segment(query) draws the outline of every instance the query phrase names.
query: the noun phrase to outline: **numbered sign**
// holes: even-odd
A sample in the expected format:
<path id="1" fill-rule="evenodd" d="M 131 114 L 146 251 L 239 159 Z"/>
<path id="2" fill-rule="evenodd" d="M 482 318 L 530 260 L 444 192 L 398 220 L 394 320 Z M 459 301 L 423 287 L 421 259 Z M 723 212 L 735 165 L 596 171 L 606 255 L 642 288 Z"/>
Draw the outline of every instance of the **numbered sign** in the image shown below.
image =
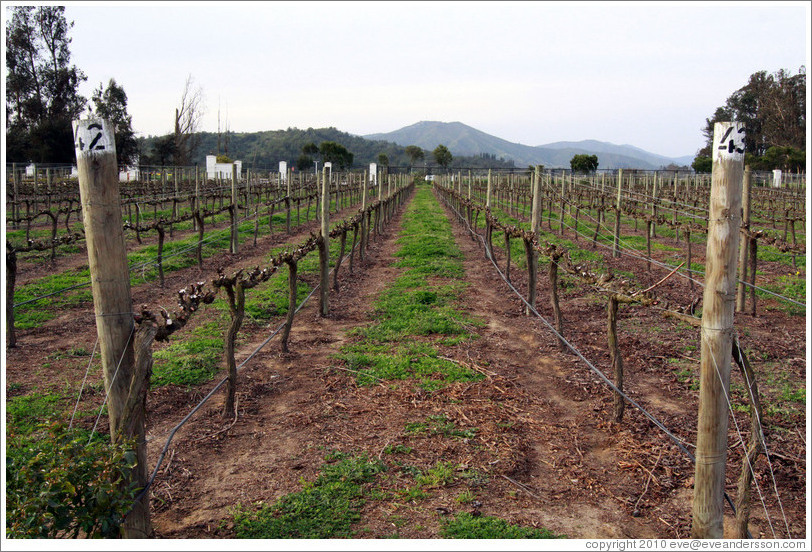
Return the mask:
<path id="1" fill-rule="evenodd" d="M 286 161 L 280 161 L 279 164 L 279 170 L 278 170 L 281 182 L 285 182 L 287 179 L 287 165 Z"/>
<path id="2" fill-rule="evenodd" d="M 745 128 L 743 123 L 735 122 L 717 122 L 714 126 L 714 130 L 713 153 L 712 158 L 714 162 L 722 160 L 734 160 L 743 161 L 744 157 L 744 148 Z"/>
<path id="3" fill-rule="evenodd" d="M 107 120 L 94 118 L 76 121 L 73 122 L 75 152 L 77 157 L 89 155 L 95 153 L 116 153 L 113 126 Z"/>

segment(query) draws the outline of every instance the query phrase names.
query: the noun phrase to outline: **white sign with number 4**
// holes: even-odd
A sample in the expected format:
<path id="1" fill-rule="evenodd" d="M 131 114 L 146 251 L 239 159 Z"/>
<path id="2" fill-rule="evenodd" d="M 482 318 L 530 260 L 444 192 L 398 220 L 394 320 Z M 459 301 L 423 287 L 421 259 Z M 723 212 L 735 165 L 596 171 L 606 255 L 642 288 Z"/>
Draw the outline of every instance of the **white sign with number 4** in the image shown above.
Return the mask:
<path id="1" fill-rule="evenodd" d="M 743 160 L 745 146 L 744 142 L 745 134 L 745 128 L 743 123 L 735 122 L 716 122 L 714 126 L 714 138 L 712 152 L 712 158 L 713 162 L 724 160 Z"/>

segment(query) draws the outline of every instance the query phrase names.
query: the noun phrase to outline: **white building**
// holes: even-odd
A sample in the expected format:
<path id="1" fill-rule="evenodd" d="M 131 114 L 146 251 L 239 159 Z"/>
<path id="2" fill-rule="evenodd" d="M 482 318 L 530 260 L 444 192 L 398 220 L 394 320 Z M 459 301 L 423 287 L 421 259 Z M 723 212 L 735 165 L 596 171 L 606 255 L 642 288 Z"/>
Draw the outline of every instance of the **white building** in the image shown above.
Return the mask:
<path id="1" fill-rule="evenodd" d="M 242 161 L 235 161 L 232 163 L 216 163 L 216 155 L 206 155 L 206 163 L 207 179 L 215 179 L 219 177 L 221 179 L 230 180 L 232 176 L 233 166 L 236 165 L 237 177 L 237 181 L 241 180 L 241 171 Z"/>
<path id="2" fill-rule="evenodd" d="M 124 182 L 140 180 L 140 169 L 136 166 L 128 166 L 119 171 L 119 181 Z"/>

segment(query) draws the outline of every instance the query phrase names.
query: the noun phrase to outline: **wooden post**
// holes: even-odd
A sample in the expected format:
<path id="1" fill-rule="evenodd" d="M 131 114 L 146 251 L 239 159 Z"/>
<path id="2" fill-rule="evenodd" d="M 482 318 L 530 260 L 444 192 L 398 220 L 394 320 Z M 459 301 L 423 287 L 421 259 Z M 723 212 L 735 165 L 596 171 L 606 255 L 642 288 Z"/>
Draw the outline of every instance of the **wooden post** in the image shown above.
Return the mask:
<path id="1" fill-rule="evenodd" d="M 566 182 L 566 173 L 562 170 L 561 194 L 560 199 L 561 203 L 560 208 L 559 231 L 559 235 L 564 236 L 564 218 L 565 214 Z"/>
<path id="2" fill-rule="evenodd" d="M 751 170 L 749 165 L 746 165 L 744 173 L 744 177 L 742 193 L 742 235 L 740 243 L 738 263 L 738 280 L 736 307 L 736 312 L 744 312 L 745 306 L 745 283 L 747 279 L 748 243 L 746 237 L 749 230 L 750 216 L 750 200 L 751 178 Z"/>
<path id="3" fill-rule="evenodd" d="M 652 207 L 651 211 L 653 219 L 656 219 L 657 215 L 657 205 L 658 183 L 658 174 L 655 170 L 653 177 L 652 198 Z M 647 232 L 650 237 L 656 238 L 656 226 L 653 220 Z"/>
<path id="4" fill-rule="evenodd" d="M 741 199 L 744 150 L 744 127 L 742 123 L 714 123 L 713 164 L 708 225 L 705 286 L 701 330 L 701 358 L 699 404 L 692 525 L 692 538 L 723 538 L 723 504 L 725 485 L 725 469 L 729 412 L 727 402 L 729 387 L 736 280 L 736 258 L 741 222 Z"/>
<path id="5" fill-rule="evenodd" d="M 364 172 L 362 187 L 360 233 L 361 231 L 360 239 L 359 258 L 362 262 L 364 260 L 366 244 L 368 239 L 367 232 L 367 218 L 365 213 L 367 205 L 367 192 L 371 173 Z"/>
<path id="6" fill-rule="evenodd" d="M 320 274 L 320 313 L 322 317 L 328 316 L 329 280 L 329 206 L 330 202 L 329 195 L 329 181 L 327 175 L 327 168 L 323 167 L 322 175 L 321 200 L 321 242 L 319 246 Z"/>
<path id="7" fill-rule="evenodd" d="M 613 257 L 616 258 L 620 257 L 619 244 L 620 227 L 621 207 L 622 179 L 622 169 L 618 169 L 617 195 L 615 217 L 615 219 L 613 249 Z"/>
<path id="8" fill-rule="evenodd" d="M 534 173 L 533 186 L 532 190 L 533 198 L 531 221 L 531 231 L 538 235 L 540 231 L 542 206 L 541 181 L 541 172 L 543 169 L 543 165 L 536 165 Z"/>
<path id="9" fill-rule="evenodd" d="M 131 384 L 139 375 L 134 373 L 134 320 L 120 200 L 113 124 L 109 121 L 91 118 L 73 122 L 73 126 L 81 202 L 100 350 L 104 375 L 111 439 L 115 441 L 120 438 L 136 438 L 138 449 L 145 454 L 144 423 L 143 405 L 134 412 L 125 412 Z M 143 538 L 151 534 L 148 497 L 128 515 L 121 527 L 124 538 Z M 146 486 L 146 466 L 139 464 L 133 474 L 137 487 Z M 132 421 L 123 428 L 121 422 L 126 419 Z M 143 457 L 137 450 L 137 457 Z"/>
<path id="10" fill-rule="evenodd" d="M 492 192 L 491 175 L 491 169 L 489 169 L 488 172 L 487 182 L 486 201 L 486 208 L 490 208 L 491 206 L 491 196 Z"/>
<path id="11" fill-rule="evenodd" d="M 237 205 L 238 201 L 237 186 L 237 168 L 236 163 L 232 163 L 232 174 L 231 183 L 232 187 L 231 208 L 231 254 L 238 254 L 238 220 Z"/>
<path id="12" fill-rule="evenodd" d="M 527 262 L 528 262 L 528 280 L 529 284 L 528 293 L 528 303 L 531 305 L 524 309 L 528 317 L 531 313 L 530 306 L 536 308 L 536 293 L 535 284 L 537 280 L 538 268 L 538 252 L 533 248 L 529 242 L 525 242 Z M 531 190 L 532 196 L 531 225 L 531 230 L 537 237 L 540 231 L 541 219 L 541 197 L 540 166 L 536 166 Z"/>

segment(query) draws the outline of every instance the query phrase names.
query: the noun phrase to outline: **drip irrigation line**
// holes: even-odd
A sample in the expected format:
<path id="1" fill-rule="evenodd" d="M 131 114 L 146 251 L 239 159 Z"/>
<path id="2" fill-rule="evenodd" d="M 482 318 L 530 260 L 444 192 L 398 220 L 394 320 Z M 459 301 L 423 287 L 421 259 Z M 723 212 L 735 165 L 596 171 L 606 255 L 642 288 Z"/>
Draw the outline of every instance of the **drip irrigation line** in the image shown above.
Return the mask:
<path id="1" fill-rule="evenodd" d="M 162 256 L 162 260 L 169 259 L 188 252 L 195 248 L 200 244 L 204 245 L 220 237 L 232 228 L 230 223 L 227 227 L 212 232 L 205 238 L 186 248 L 166 256 Z M 58 290 L 48 294 L 34 298 L 18 303 L 14 303 L 10 308 L 14 309 L 27 304 L 37 302 L 47 298 L 90 285 L 93 281 L 89 280 L 88 281 L 64 288 Z M 132 265 L 127 271 L 131 273 L 151 266 L 157 266 L 157 258 Z M 235 226 L 258 217 L 258 211 L 251 215 L 247 216 L 238 221 L 235 221 Z M 285 209 L 274 214 L 285 213 L 290 209 Z"/>
<path id="2" fill-rule="evenodd" d="M 492 257 L 484 240 L 479 234 L 471 229 L 467 222 L 454 207 L 446 203 L 468 227 L 469 231 L 473 233 L 482 242 L 487 259 L 493 264 L 500 277 L 527 307 L 529 311 L 536 315 L 558 339 L 562 342 L 581 360 L 612 389 L 636 408 L 675 443 L 679 449 L 683 451 L 695 465 L 696 458 L 683 444 L 683 440 L 677 437 L 671 432 L 658 420 L 640 405 L 618 388 L 596 367 L 587 359 L 542 316 L 534 307 L 529 304 L 521 294 L 506 278 Z M 724 496 L 735 515 L 736 509 L 730 496 L 725 491 Z"/>
<path id="3" fill-rule="evenodd" d="M 644 261 L 649 262 L 667 270 L 673 270 L 675 267 L 665 264 L 660 261 L 643 256 L 643 252 L 630 246 L 623 238 L 619 239 L 620 250 L 625 256 Z M 806 308 L 806 304 L 800 302 L 762 287 L 754 285 L 746 281 L 737 279 L 737 283 L 740 283 L 747 287 L 756 289 L 784 301 Z M 704 283 L 683 273 L 688 271 L 687 267 L 676 272 L 682 277 L 694 283 L 703 288 L 706 287 Z M 580 231 L 576 231 L 574 227 L 560 220 L 561 224 L 588 240 L 593 238 Z M 586 217 L 608 232 L 608 228 L 604 226 L 590 215 L 585 213 Z M 599 239 L 594 241 L 603 248 L 610 249 L 609 245 L 602 243 Z M 699 269 L 691 269 L 691 272 L 704 275 L 706 271 Z M 606 234 L 600 234 L 600 237 L 605 240 L 614 239 Z M 639 255 L 634 255 L 628 251 L 639 253 Z"/>
<path id="4" fill-rule="evenodd" d="M 169 446 L 178 430 L 185 425 L 198 410 L 228 381 L 228 377 L 225 377 L 170 431 L 166 442 L 163 447 L 151 476 L 147 483 L 134 500 L 136 502 L 140 501 L 150 488 L 158 474 L 158 471 L 168 450 Z M 282 322 L 253 352 L 236 367 L 237 372 L 250 360 L 264 348 L 285 326 L 286 322 Z M 320 288 L 321 284 L 319 282 L 299 304 L 295 310 L 294 315 L 300 311 L 306 303 Z M 346 254 L 341 259 L 342 262 L 350 256 L 353 255 L 355 250 L 361 246 L 360 241 Z M 328 271 L 328 275 L 334 272 L 335 267 Z"/>
<path id="5" fill-rule="evenodd" d="M 683 441 L 675 436 L 657 419 L 630 397 L 623 392 L 596 367 L 587 359 L 538 312 L 533 306 L 529 304 L 521 294 L 505 277 L 503 273 L 494 260 L 484 240 L 478 233 L 473 231 L 462 216 L 454 207 L 449 205 L 449 206 L 477 237 L 482 242 L 485 249 L 486 258 L 493 264 L 497 272 L 502 279 L 508 286 L 521 300 L 533 314 L 539 318 L 551 332 L 573 352 L 581 360 L 613 390 L 627 400 L 639 410 L 676 443 L 679 448 L 694 461 L 694 457 L 692 453 L 686 449 L 682 443 Z"/>

